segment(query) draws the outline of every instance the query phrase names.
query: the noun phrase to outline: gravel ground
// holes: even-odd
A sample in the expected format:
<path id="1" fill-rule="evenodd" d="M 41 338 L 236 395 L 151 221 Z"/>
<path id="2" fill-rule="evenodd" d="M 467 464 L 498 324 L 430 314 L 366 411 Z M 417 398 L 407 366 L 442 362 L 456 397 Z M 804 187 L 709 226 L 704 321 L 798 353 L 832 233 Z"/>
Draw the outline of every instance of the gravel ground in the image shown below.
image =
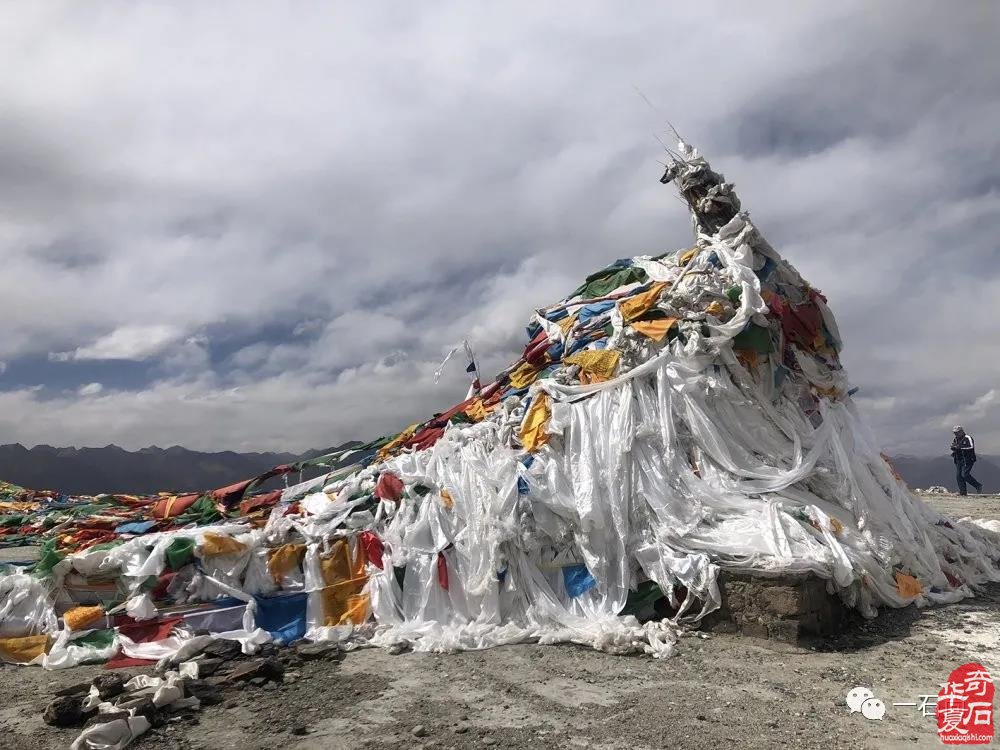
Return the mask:
<path id="1" fill-rule="evenodd" d="M 835 640 L 795 646 L 728 635 L 690 636 L 679 641 L 676 657 L 661 661 L 646 657 L 617 657 L 575 646 L 513 646 L 471 654 L 395 654 L 369 649 L 295 665 L 283 685 L 226 689 L 224 702 L 150 732 L 131 747 L 187 750 L 225 748 L 450 748 L 495 747 L 524 748 L 718 748 L 721 744 L 753 748 L 894 748 L 939 747 L 933 717 L 891 703 L 919 701 L 919 695 L 934 694 L 953 668 L 970 661 L 982 661 L 991 672 L 1000 669 L 1000 585 L 994 585 L 976 599 L 943 608 L 889 610 L 874 621 L 857 624 Z M 66 748 L 78 732 L 44 726 L 40 713 L 56 688 L 91 678 L 101 668 L 92 666 L 51 673 L 35 668 L 0 667 L 0 748 Z M 951 514 L 1000 517 L 999 498 L 932 496 L 927 500 Z M 847 691 L 858 685 L 871 688 L 888 706 L 883 722 L 850 713 L 843 702 Z"/>

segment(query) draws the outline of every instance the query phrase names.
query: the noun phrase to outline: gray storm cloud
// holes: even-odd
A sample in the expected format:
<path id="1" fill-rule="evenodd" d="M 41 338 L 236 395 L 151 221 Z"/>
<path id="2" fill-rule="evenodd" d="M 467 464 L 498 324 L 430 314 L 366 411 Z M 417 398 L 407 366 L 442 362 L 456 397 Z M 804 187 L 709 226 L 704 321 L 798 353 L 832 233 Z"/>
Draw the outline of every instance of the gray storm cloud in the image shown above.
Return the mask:
<path id="1" fill-rule="evenodd" d="M 269 3 L 77 4 L 40 2 L 0 8 L 0 59 L 12 74 L 0 80 L 0 252 L 4 260 L 4 320 L 0 335 L 0 442 L 296 450 L 374 436 L 445 407 L 465 393 L 464 375 L 458 365 L 435 387 L 430 376 L 446 349 L 464 337 L 472 340 L 489 372 L 517 355 L 529 309 L 563 296 L 587 273 L 619 257 L 679 247 L 690 238 L 681 202 L 656 181 L 667 117 L 730 178 L 772 244 L 829 297 L 846 341 L 845 361 L 880 440 L 893 452 L 938 453 L 959 415 L 986 452 L 1000 452 L 1000 408 L 995 393 L 1000 207 L 996 122 L 1000 121 L 1000 20 L 994 4 L 903 2 L 714 4 L 511 3 L 485 8 L 450 2 L 390 8 Z"/>

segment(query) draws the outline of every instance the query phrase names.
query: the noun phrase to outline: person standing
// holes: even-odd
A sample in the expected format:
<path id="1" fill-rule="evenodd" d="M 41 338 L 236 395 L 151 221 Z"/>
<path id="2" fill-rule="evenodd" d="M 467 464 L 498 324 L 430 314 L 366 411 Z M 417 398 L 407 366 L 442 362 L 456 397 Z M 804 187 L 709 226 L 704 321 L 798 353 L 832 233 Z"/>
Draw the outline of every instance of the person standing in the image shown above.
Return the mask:
<path id="1" fill-rule="evenodd" d="M 954 438 L 951 445 L 951 451 L 956 470 L 959 495 L 967 495 L 967 484 L 973 485 L 977 493 L 982 493 L 982 484 L 971 475 L 971 470 L 976 460 L 975 445 L 974 439 L 964 431 L 963 426 L 955 426 L 953 430 Z"/>

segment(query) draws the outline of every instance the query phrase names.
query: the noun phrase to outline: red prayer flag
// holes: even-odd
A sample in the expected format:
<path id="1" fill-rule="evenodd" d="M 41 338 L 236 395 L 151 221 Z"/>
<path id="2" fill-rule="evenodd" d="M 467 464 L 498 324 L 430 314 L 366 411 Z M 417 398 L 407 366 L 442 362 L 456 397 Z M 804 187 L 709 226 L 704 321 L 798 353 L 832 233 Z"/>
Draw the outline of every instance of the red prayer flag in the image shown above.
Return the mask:
<path id="1" fill-rule="evenodd" d="M 371 531 L 363 531 L 360 536 L 360 542 L 367 558 L 376 567 L 381 570 L 383 569 L 383 558 L 384 546 L 381 540 Z"/>
<path id="2" fill-rule="evenodd" d="M 374 492 L 375 497 L 381 499 L 397 501 L 401 499 L 404 491 L 404 486 L 402 482 L 396 475 L 391 472 L 383 472 L 378 478 Z"/>
<path id="3" fill-rule="evenodd" d="M 439 552 L 437 559 L 437 576 L 439 584 L 443 589 L 448 590 L 449 584 L 447 562 L 443 552 Z"/>

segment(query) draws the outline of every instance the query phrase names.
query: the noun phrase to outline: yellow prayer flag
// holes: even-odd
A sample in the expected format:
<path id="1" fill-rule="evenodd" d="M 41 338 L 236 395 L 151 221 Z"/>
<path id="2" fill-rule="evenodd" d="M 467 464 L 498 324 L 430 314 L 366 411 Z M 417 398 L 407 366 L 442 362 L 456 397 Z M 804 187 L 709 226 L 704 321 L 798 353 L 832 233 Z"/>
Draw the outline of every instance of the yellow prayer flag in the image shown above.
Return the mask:
<path id="1" fill-rule="evenodd" d="M 237 554 L 245 551 L 247 546 L 229 536 L 212 532 L 205 532 L 203 536 L 203 542 L 200 550 L 202 557 L 209 557 L 226 554 Z"/>
<path id="2" fill-rule="evenodd" d="M 475 422 L 479 422 L 486 418 L 488 413 L 481 398 L 477 396 L 473 400 L 472 404 L 466 408 L 464 413 Z"/>
<path id="3" fill-rule="evenodd" d="M 411 425 L 404 430 L 395 438 L 380 449 L 377 454 L 377 459 L 381 461 L 385 459 L 398 447 L 410 439 L 415 433 L 420 424 L 419 422 Z"/>
<path id="4" fill-rule="evenodd" d="M 320 566 L 324 584 L 321 595 L 324 615 L 324 626 L 335 626 L 349 623 L 362 624 L 367 619 L 370 608 L 368 595 L 362 592 L 368 579 L 365 572 L 366 558 L 363 547 L 356 543 L 356 553 L 352 559 L 350 548 L 346 540 L 338 540 L 333 545 L 331 551 L 320 558 Z"/>
<path id="5" fill-rule="evenodd" d="M 717 317 L 723 314 L 724 308 L 722 304 L 717 300 L 716 300 L 709 304 L 705 311 L 707 314 L 712 315 Z"/>
<path id="6" fill-rule="evenodd" d="M 510 374 L 510 383 L 512 387 L 519 390 L 528 386 L 537 379 L 539 371 L 540 370 L 527 362 L 523 363 Z"/>
<path id="7" fill-rule="evenodd" d="M 678 318 L 669 317 L 645 321 L 631 321 L 632 328 L 646 336 L 656 341 L 662 341 L 669 331 L 677 322 Z"/>
<path id="8" fill-rule="evenodd" d="M 24 664 L 31 662 L 35 658 L 48 652 L 51 643 L 48 635 L 35 635 L 0 639 L 0 659 L 6 662 Z"/>
<path id="9" fill-rule="evenodd" d="M 589 350 L 576 352 L 563 359 L 564 364 L 575 364 L 580 366 L 581 370 L 604 379 L 612 379 L 620 358 L 620 352 L 616 350 L 604 350 Z"/>
<path id="10" fill-rule="evenodd" d="M 575 324 L 579 315 L 575 313 L 564 318 L 557 322 L 557 323 L 565 336 Z"/>
<path id="11" fill-rule="evenodd" d="M 539 447 L 547 442 L 549 437 L 545 429 L 551 415 L 550 398 L 546 393 L 539 393 L 533 400 L 522 422 L 520 433 L 520 437 L 522 444 L 527 451 L 534 452 Z"/>
<path id="12" fill-rule="evenodd" d="M 280 586 L 284 577 L 300 564 L 305 551 L 305 544 L 285 544 L 280 547 L 270 550 L 268 554 L 268 568 L 276 585 Z"/>

